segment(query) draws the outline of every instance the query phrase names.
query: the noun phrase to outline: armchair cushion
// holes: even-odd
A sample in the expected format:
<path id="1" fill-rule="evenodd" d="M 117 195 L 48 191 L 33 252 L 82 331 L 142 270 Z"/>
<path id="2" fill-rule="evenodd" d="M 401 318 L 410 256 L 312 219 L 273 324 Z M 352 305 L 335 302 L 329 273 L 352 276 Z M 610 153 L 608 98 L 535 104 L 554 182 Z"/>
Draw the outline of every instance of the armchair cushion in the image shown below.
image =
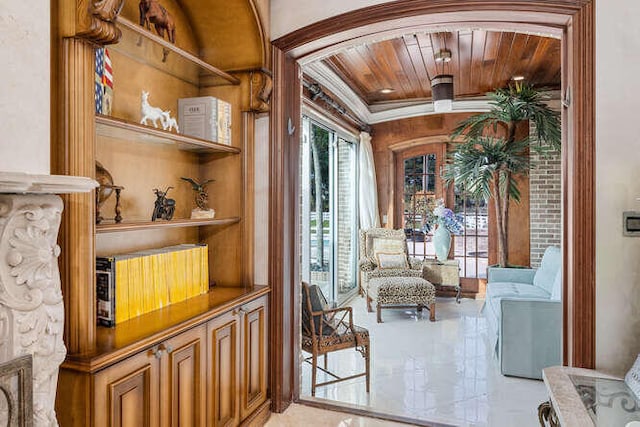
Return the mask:
<path id="1" fill-rule="evenodd" d="M 408 268 L 408 265 L 406 255 L 403 253 L 390 253 L 378 252 L 376 255 L 377 260 L 378 268 L 383 269 L 399 269 Z"/>

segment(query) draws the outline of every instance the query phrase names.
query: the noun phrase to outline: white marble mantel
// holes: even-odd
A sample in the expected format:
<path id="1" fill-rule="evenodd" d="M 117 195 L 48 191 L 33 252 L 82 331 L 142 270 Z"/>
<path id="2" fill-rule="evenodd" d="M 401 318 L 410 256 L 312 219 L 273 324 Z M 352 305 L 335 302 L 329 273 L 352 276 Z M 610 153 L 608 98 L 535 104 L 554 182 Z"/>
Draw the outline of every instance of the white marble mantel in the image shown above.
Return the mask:
<path id="1" fill-rule="evenodd" d="M 6 172 L 0 171 L 0 193 L 7 194 L 63 194 L 89 192 L 98 186 L 97 182 L 90 178 L 85 177 L 58 175 L 43 175 L 14 172 Z"/>
<path id="2" fill-rule="evenodd" d="M 0 172 L 0 363 L 31 353 L 33 362 L 33 425 L 37 427 L 54 427 L 58 425 L 54 408 L 59 365 L 64 361 L 66 350 L 63 340 L 64 311 L 58 262 L 60 251 L 57 240 L 63 207 L 63 200 L 58 194 L 89 192 L 98 185 L 93 179 L 82 177 L 45 175 L 9 172 Z M 0 425 L 3 420 L 0 412 Z"/>

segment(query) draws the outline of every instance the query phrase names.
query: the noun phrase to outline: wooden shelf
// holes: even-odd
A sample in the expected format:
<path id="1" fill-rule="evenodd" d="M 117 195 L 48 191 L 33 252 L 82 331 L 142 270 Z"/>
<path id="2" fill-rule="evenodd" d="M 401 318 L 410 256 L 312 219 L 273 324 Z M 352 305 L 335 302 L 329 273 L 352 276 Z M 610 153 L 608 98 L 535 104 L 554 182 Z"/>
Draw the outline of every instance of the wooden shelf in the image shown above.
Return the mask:
<path id="1" fill-rule="evenodd" d="M 142 27 L 122 17 L 118 17 L 117 24 L 122 31 L 123 35 L 119 43 L 108 47 L 120 52 L 133 59 L 145 63 L 163 71 L 172 74 L 176 70 L 167 65 L 168 60 L 167 52 L 177 56 L 179 61 L 183 62 L 185 61 L 197 66 L 199 77 L 212 77 L 220 79 L 225 83 L 236 85 L 240 84 L 240 80 L 233 76 L 201 60 L 201 59 L 154 34 Z M 158 46 L 163 50 L 159 56 L 154 49 L 148 49 L 145 45 L 145 41 L 149 41 Z M 190 80 L 187 76 L 186 80 Z"/>
<path id="2" fill-rule="evenodd" d="M 107 233 L 135 231 L 164 228 L 195 227 L 196 226 L 218 226 L 234 224 L 240 222 L 240 217 L 230 217 L 232 218 L 212 219 L 174 219 L 170 221 L 161 220 L 151 221 L 128 222 L 101 224 L 96 224 L 96 233 Z"/>
<path id="3" fill-rule="evenodd" d="M 95 119 L 96 123 L 96 131 L 98 135 L 102 136 L 131 141 L 131 140 L 138 141 L 162 144 L 175 144 L 179 150 L 190 151 L 200 153 L 224 153 L 237 154 L 241 152 L 239 148 L 185 135 L 175 133 L 107 116 L 97 115 Z"/>

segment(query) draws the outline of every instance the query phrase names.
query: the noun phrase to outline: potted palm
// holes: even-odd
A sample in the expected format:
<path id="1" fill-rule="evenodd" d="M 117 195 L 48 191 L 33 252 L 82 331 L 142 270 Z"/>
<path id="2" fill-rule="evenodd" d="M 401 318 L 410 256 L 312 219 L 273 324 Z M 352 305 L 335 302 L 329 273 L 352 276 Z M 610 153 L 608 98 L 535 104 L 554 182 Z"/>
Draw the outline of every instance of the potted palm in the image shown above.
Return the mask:
<path id="1" fill-rule="evenodd" d="M 462 137 L 463 141 L 457 145 L 451 154 L 445 167 L 444 174 L 445 181 L 462 187 L 469 196 L 477 200 L 493 200 L 496 217 L 498 240 L 498 262 L 501 267 L 508 266 L 508 225 L 510 200 L 520 202 L 520 192 L 516 178 L 528 174 L 530 168 L 529 149 L 542 150 L 559 150 L 561 143 L 560 115 L 545 104 L 543 94 L 529 85 L 516 82 L 507 88 L 498 89 L 487 94 L 490 100 L 490 107 L 489 111 L 474 115 L 460 122 L 452 134 L 452 138 Z M 524 138 L 517 138 L 517 126 L 524 121 L 532 121 L 535 134 Z M 535 139 L 540 143 L 533 145 L 529 142 Z"/>

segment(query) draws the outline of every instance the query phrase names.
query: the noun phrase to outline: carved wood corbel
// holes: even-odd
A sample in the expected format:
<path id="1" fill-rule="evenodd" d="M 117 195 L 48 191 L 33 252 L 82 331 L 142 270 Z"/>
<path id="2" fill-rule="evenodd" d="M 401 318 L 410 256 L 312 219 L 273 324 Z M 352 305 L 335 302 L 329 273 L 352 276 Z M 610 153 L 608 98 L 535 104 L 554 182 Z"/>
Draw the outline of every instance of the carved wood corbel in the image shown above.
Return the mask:
<path id="1" fill-rule="evenodd" d="M 251 87 L 250 110 L 256 112 L 266 112 L 270 111 L 270 104 L 272 89 L 273 89 L 272 74 L 269 70 L 263 69 L 251 71 L 250 83 Z"/>
<path id="2" fill-rule="evenodd" d="M 124 0 L 77 0 L 76 19 L 76 35 L 93 42 L 103 45 L 117 43 L 123 33 L 116 26 L 115 22 L 124 4 Z"/>

